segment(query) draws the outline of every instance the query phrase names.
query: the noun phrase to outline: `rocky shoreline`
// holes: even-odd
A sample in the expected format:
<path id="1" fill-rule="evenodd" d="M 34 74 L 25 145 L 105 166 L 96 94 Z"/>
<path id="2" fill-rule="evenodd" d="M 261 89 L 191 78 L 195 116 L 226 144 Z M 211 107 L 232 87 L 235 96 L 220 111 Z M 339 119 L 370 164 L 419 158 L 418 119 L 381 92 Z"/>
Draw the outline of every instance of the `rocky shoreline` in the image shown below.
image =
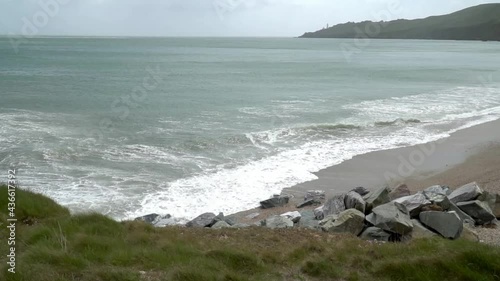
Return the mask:
<path id="1" fill-rule="evenodd" d="M 349 233 L 362 239 L 386 242 L 393 242 L 438 236 L 449 239 L 463 238 L 484 243 L 477 232 L 484 228 L 498 230 L 500 215 L 500 196 L 484 190 L 475 181 L 453 191 L 447 186 L 436 185 L 412 194 L 405 184 L 393 189 L 385 187 L 369 191 L 362 187 L 358 187 L 346 193 L 339 194 L 327 199 L 323 190 L 310 190 L 300 201 L 288 195 L 276 195 L 260 202 L 260 210 L 252 213 L 224 216 L 224 214 L 205 213 L 181 226 L 216 229 L 229 228 L 264 227 L 273 229 L 286 228 L 304 228 L 333 233 Z M 178 225 L 177 221 L 169 215 L 151 214 L 134 219 L 146 222 L 158 227 Z M 261 219 L 262 213 L 269 213 L 265 218 Z"/>

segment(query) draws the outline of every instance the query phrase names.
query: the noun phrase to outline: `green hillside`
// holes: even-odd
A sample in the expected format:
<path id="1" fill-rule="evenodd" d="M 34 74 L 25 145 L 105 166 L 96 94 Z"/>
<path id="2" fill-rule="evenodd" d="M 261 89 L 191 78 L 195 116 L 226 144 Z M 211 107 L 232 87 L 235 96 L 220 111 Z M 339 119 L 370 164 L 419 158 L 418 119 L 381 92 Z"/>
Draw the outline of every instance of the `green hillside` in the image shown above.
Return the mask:
<path id="1" fill-rule="evenodd" d="M 347 23 L 334 26 L 330 28 L 304 34 L 300 38 L 361 38 L 365 37 L 387 39 L 419 39 L 442 40 L 477 40 L 500 41 L 500 4 L 484 4 L 459 11 L 451 14 L 439 16 L 434 16 L 423 19 L 407 20 L 402 19 L 388 22 L 376 22 L 366 21 L 358 23 Z"/>

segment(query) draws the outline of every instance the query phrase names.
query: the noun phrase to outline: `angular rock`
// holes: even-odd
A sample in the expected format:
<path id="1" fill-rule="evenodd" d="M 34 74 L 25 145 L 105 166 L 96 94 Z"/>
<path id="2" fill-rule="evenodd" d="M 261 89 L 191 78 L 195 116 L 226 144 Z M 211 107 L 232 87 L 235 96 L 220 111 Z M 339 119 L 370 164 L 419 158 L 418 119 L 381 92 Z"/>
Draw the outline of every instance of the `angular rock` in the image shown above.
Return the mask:
<path id="1" fill-rule="evenodd" d="M 264 221 L 265 227 L 273 229 L 290 228 L 292 228 L 294 225 L 293 221 L 285 217 L 279 216 L 271 216 Z"/>
<path id="2" fill-rule="evenodd" d="M 300 221 L 301 217 L 301 213 L 297 211 L 292 211 L 294 212 L 288 212 L 280 215 L 280 216 L 285 217 L 291 220 L 292 222 L 297 223 Z"/>
<path id="3" fill-rule="evenodd" d="M 432 201 L 433 200 L 433 196 L 440 195 L 447 196 L 451 194 L 451 190 L 447 186 L 435 185 L 430 187 L 429 187 L 424 190 L 423 193 L 426 197 L 428 199 Z"/>
<path id="4" fill-rule="evenodd" d="M 316 219 L 319 220 L 320 220 L 324 219 L 325 215 L 324 216 L 324 212 L 323 210 L 324 206 L 321 206 L 313 210 Z"/>
<path id="5" fill-rule="evenodd" d="M 217 222 L 216 219 L 217 216 L 215 214 L 211 213 L 204 213 L 186 224 L 187 227 L 210 227 Z"/>
<path id="6" fill-rule="evenodd" d="M 228 224 L 232 226 L 233 225 L 237 223 L 237 217 L 233 215 L 229 215 L 231 216 L 225 216 L 223 220 L 224 221 Z"/>
<path id="7" fill-rule="evenodd" d="M 142 221 L 150 224 L 154 224 L 161 219 L 161 216 L 159 214 L 153 213 L 154 214 L 150 214 L 143 216 L 135 218 L 134 221 Z M 170 217 L 170 215 L 166 215 L 168 216 L 169 219 Z"/>
<path id="8" fill-rule="evenodd" d="M 377 227 L 368 227 L 361 233 L 360 238 L 364 240 L 368 240 L 383 241 L 387 242 L 389 241 L 391 237 L 391 233 L 389 233 Z"/>
<path id="9" fill-rule="evenodd" d="M 431 195 L 430 200 L 428 196 L 426 196 L 432 203 L 432 204 L 436 205 L 440 207 L 444 210 L 448 211 L 453 203 L 448 199 L 449 198 L 445 195 L 438 194 L 434 194 L 434 196 L 432 196 Z"/>
<path id="10" fill-rule="evenodd" d="M 364 227 L 364 223 L 365 215 L 359 211 L 355 209 L 350 209 L 342 212 L 337 215 L 331 215 L 326 218 L 320 224 L 322 230 L 326 232 L 343 233 L 350 233 L 357 236 L 360 234 Z"/>
<path id="11" fill-rule="evenodd" d="M 315 199 L 310 199 L 308 200 L 307 200 L 303 202 L 296 205 L 296 208 L 302 208 L 308 206 L 317 205 L 321 204 L 321 202 Z"/>
<path id="12" fill-rule="evenodd" d="M 366 203 L 366 213 L 370 213 L 372 209 L 376 207 L 387 203 L 390 202 L 389 191 L 390 190 L 386 187 L 382 188 L 380 188 L 372 191 L 367 194 L 363 197 Z"/>
<path id="13" fill-rule="evenodd" d="M 470 216 L 463 211 L 457 206 L 453 203 L 450 202 L 450 206 L 448 210 L 456 212 L 459 217 L 464 224 L 468 224 L 472 226 L 476 225 L 475 224 L 475 220 Z"/>
<path id="14" fill-rule="evenodd" d="M 342 195 L 337 195 L 330 199 L 325 202 L 323 209 L 324 216 L 328 216 L 334 214 L 338 214 L 345 210 L 346 210 L 345 203 L 345 194 L 340 194 Z"/>
<path id="15" fill-rule="evenodd" d="M 159 220 L 154 223 L 153 225 L 156 227 L 163 227 L 175 225 L 177 224 L 177 221 L 170 217 L 170 216 L 167 216 L 163 217 Z"/>
<path id="16" fill-rule="evenodd" d="M 214 229 L 231 228 L 231 227 L 227 222 L 223 221 L 218 221 L 218 222 L 214 224 L 211 228 Z"/>
<path id="17" fill-rule="evenodd" d="M 396 199 L 403 197 L 410 196 L 411 194 L 411 193 L 407 185 L 405 184 L 401 184 L 403 185 L 400 185 L 389 193 L 390 200 L 393 201 Z"/>
<path id="18" fill-rule="evenodd" d="M 364 196 L 368 194 L 369 192 L 366 188 L 362 187 L 357 187 L 352 190 L 350 191 L 353 191 L 361 195 L 362 196 Z"/>
<path id="19" fill-rule="evenodd" d="M 378 206 L 373 209 L 371 214 L 366 217 L 366 220 L 375 226 L 389 232 L 398 234 L 403 235 L 407 234 L 411 232 L 413 227 L 410 216 L 405 206 L 395 202 L 391 202 L 386 204 Z"/>
<path id="20" fill-rule="evenodd" d="M 262 209 L 268 209 L 272 208 L 286 206 L 284 205 L 288 204 L 290 198 L 289 196 L 285 196 L 279 195 L 281 196 L 276 196 L 272 198 L 262 201 L 260 203 Z"/>
<path id="21" fill-rule="evenodd" d="M 298 223 L 297 226 L 300 228 L 314 229 L 313 230 L 319 229 L 319 222 L 320 221 L 316 220 L 314 212 L 311 210 L 307 210 L 309 211 L 301 211 L 300 214 L 301 214 L 301 218 Z"/>
<path id="22" fill-rule="evenodd" d="M 366 206 L 366 202 L 364 200 L 361 195 L 356 192 L 352 191 L 351 191 L 346 194 L 344 201 L 345 207 L 347 209 L 354 209 L 358 210 L 363 213 L 365 213 Z"/>
<path id="23" fill-rule="evenodd" d="M 412 231 L 411 234 L 411 235 L 413 239 L 430 238 L 436 236 L 437 236 L 437 234 L 427 228 L 417 220 L 416 219 L 412 219 L 413 226 L 414 226 Z"/>
<path id="24" fill-rule="evenodd" d="M 463 186 L 457 189 L 451 193 L 448 197 L 450 201 L 456 204 L 456 203 L 470 201 L 474 200 L 478 197 L 483 193 L 482 189 L 478 186 L 476 182 L 474 182 Z"/>
<path id="25" fill-rule="evenodd" d="M 463 230 L 463 224 L 458 215 L 454 211 L 448 212 L 427 211 L 420 213 L 420 220 L 422 224 L 430 228 L 440 234 L 446 238 L 455 239 L 459 238 Z"/>
<path id="26" fill-rule="evenodd" d="M 457 203 L 457 206 L 463 211 L 474 219 L 476 223 L 481 225 L 486 224 L 491 222 L 495 219 L 495 215 L 493 215 L 492 211 L 487 203 L 476 200 L 475 201 L 461 202 Z"/>
<path id="27" fill-rule="evenodd" d="M 304 201 L 313 200 L 315 200 L 319 201 L 325 199 L 325 191 L 319 190 L 309 190 L 308 192 L 307 190 L 305 197 L 304 196 Z"/>
<path id="28" fill-rule="evenodd" d="M 421 193 L 417 193 L 417 194 L 404 197 L 397 199 L 393 201 L 401 204 L 406 207 L 406 208 L 409 212 L 411 217 L 418 217 L 419 213 L 421 212 L 422 208 L 426 206 L 431 205 L 431 202 Z"/>
<path id="29" fill-rule="evenodd" d="M 486 202 L 492 211 L 492 214 L 495 208 L 496 202 L 496 194 L 489 193 L 488 191 L 484 191 L 477 199 L 479 201 Z"/>

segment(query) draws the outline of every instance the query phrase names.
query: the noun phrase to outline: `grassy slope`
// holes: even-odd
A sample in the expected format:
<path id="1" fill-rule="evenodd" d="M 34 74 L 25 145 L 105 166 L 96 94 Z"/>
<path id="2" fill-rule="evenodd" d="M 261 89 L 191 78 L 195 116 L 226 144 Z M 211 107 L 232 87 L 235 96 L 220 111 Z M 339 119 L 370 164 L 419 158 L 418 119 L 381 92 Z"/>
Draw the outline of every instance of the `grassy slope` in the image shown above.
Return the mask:
<path id="1" fill-rule="evenodd" d="M 413 241 L 409 244 L 390 244 L 378 245 L 362 241 L 356 238 L 296 229 L 274 231 L 262 228 L 219 230 L 175 228 L 156 229 L 146 224 L 137 222 L 116 222 L 100 214 L 70 215 L 68 211 L 48 198 L 18 189 L 17 194 L 17 216 L 20 221 L 17 226 L 17 274 L 7 273 L 5 253 L 7 253 L 6 228 L 2 226 L 0 232 L 0 280 L 52 281 L 65 280 L 107 281 L 132 280 L 284 280 L 484 280 L 500 280 L 500 249 L 466 241 L 450 241 L 442 239 Z M 0 190 L 0 223 L 5 223 L 6 218 L 7 192 L 4 185 Z"/>
<path id="2" fill-rule="evenodd" d="M 484 4 L 453 13 L 448 15 L 428 17 L 424 19 L 410 20 L 399 20 L 382 23 L 375 23 L 367 21 L 359 23 L 349 23 L 337 25 L 328 29 L 321 30 L 316 32 L 304 34 L 303 37 L 318 38 L 350 38 L 359 37 L 360 33 L 364 36 L 375 38 L 416 39 L 442 39 L 465 40 L 500 40 L 500 4 Z M 372 25 L 380 26 L 380 32 L 376 32 Z"/>

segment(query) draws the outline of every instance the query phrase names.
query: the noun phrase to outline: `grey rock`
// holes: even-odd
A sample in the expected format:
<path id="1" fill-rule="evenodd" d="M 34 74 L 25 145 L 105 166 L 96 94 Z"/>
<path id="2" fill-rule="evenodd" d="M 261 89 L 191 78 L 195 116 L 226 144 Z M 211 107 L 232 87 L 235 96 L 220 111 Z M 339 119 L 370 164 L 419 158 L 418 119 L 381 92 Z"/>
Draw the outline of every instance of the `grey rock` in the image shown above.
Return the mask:
<path id="1" fill-rule="evenodd" d="M 478 186 L 476 182 L 474 182 L 463 186 L 457 189 L 451 193 L 448 197 L 450 201 L 456 204 L 456 203 L 470 201 L 474 200 L 480 196 L 483 192 L 481 188 Z"/>
<path id="2" fill-rule="evenodd" d="M 463 211 L 456 205 L 455 204 L 450 202 L 450 206 L 448 210 L 456 212 L 459 217 L 463 223 L 473 226 L 475 225 L 475 220 L 470 216 Z"/>
<path id="3" fill-rule="evenodd" d="M 411 232 L 413 227 L 410 216 L 405 206 L 395 202 L 391 202 L 386 204 L 378 206 L 373 209 L 371 214 L 366 217 L 366 220 L 375 226 L 387 231 L 401 235 L 405 235 Z"/>
<path id="4" fill-rule="evenodd" d="M 361 195 L 356 192 L 352 191 L 351 191 L 346 194 L 344 201 L 345 207 L 347 209 L 354 209 L 358 210 L 363 213 L 365 213 L 366 206 L 366 202 L 364 200 Z"/>
<path id="5" fill-rule="evenodd" d="M 478 234 L 474 229 L 474 228 L 467 224 L 464 224 L 464 226 L 462 234 L 460 238 L 463 239 L 475 242 L 480 242 L 480 239 Z"/>
<path id="6" fill-rule="evenodd" d="M 153 224 L 156 227 L 163 227 L 175 225 L 177 224 L 177 221 L 172 218 L 169 215 L 168 217 L 164 217 L 157 221 Z"/>
<path id="7" fill-rule="evenodd" d="M 352 190 L 350 191 L 353 191 L 361 195 L 362 196 L 364 196 L 368 194 L 369 192 L 366 188 L 362 187 L 357 187 Z"/>
<path id="8" fill-rule="evenodd" d="M 383 241 L 387 242 L 389 241 L 391 237 L 391 233 L 389 233 L 377 227 L 368 227 L 361 233 L 360 238 L 364 240 L 370 240 Z"/>
<path id="9" fill-rule="evenodd" d="M 360 234 L 364 227 L 364 223 L 365 215 L 361 212 L 355 209 L 349 209 L 342 212 L 337 215 L 331 215 L 326 217 L 320 224 L 323 231 L 337 233 L 350 233 L 357 236 Z"/>
<path id="10" fill-rule="evenodd" d="M 406 208 L 409 212 L 411 217 L 418 217 L 419 214 L 424 206 L 431 205 L 431 202 L 421 193 L 417 193 L 417 194 L 404 197 L 397 199 L 393 201 L 401 204 L 406 207 Z"/>
<path id="11" fill-rule="evenodd" d="M 447 196 L 451 194 L 451 190 L 447 186 L 435 185 L 424 189 L 423 193 L 427 198 L 428 199 L 432 201 L 432 197 L 436 195 L 440 195 Z"/>
<path id="12" fill-rule="evenodd" d="M 218 221 L 218 222 L 214 224 L 211 228 L 214 229 L 231 228 L 231 226 L 227 223 L 224 221 Z"/>
<path id="13" fill-rule="evenodd" d="M 225 216 L 223 220 L 224 221 L 228 224 L 232 226 L 233 225 L 237 223 L 237 217 L 233 215 L 229 215 L 231 216 Z"/>
<path id="14" fill-rule="evenodd" d="M 478 200 L 487 203 L 490 208 L 493 211 L 495 209 L 496 201 L 496 194 L 493 194 L 487 191 L 485 191 L 476 199 Z"/>
<path id="15" fill-rule="evenodd" d="M 296 208 L 302 208 L 307 206 L 318 205 L 321 203 L 321 202 L 315 199 L 311 199 L 307 200 L 296 205 Z"/>
<path id="16" fill-rule="evenodd" d="M 186 224 L 187 227 L 210 227 L 217 222 L 216 219 L 217 216 L 215 214 L 211 213 L 204 213 Z"/>
<path id="17" fill-rule="evenodd" d="M 330 199 L 325 202 L 323 209 L 324 216 L 326 216 L 334 214 L 338 214 L 345 210 L 346 210 L 345 203 L 345 194 L 340 194 L 342 195 L 337 195 Z"/>
<path id="18" fill-rule="evenodd" d="M 134 221 L 142 221 L 150 224 L 154 224 L 161 219 L 161 216 L 159 214 L 153 213 L 154 214 L 150 214 L 143 216 L 135 218 Z M 170 218 L 170 215 L 166 215 L 169 216 L 165 218 Z"/>
<path id="19" fill-rule="evenodd" d="M 324 216 L 324 212 L 323 210 L 324 206 L 321 206 L 313 210 L 316 219 L 319 220 L 320 220 L 324 219 L 325 215 Z"/>
<path id="20" fill-rule="evenodd" d="M 456 239 L 459 238 L 463 230 L 463 224 L 458 215 L 454 211 L 446 212 L 429 211 L 420 213 L 420 220 L 422 224 L 432 229 L 446 238 Z"/>
<path id="21" fill-rule="evenodd" d="M 265 227 L 273 229 L 288 228 L 292 228 L 294 225 L 293 221 L 285 217 L 279 216 L 271 216 L 264 221 Z"/>
<path id="22" fill-rule="evenodd" d="M 436 236 L 437 236 L 437 234 L 427 228 L 419 221 L 415 219 L 410 220 L 412 221 L 414 227 L 411 233 L 411 235 L 413 239 L 430 238 Z"/>
<path id="23" fill-rule="evenodd" d="M 446 195 L 438 194 L 434 194 L 434 196 L 431 196 L 430 199 L 428 198 L 432 203 L 440 207 L 444 210 L 450 210 L 452 204 L 453 204 Z"/>
<path id="24" fill-rule="evenodd" d="M 476 223 L 482 225 L 487 224 L 491 222 L 495 219 L 495 215 L 493 215 L 492 211 L 487 203 L 476 200 L 475 201 L 463 202 L 457 203 L 457 206 L 463 211 L 474 219 Z"/>
<path id="25" fill-rule="evenodd" d="M 492 210 L 494 215 L 499 219 L 500 219 L 500 195 L 498 194 L 496 194 L 496 200 L 494 209 Z"/>
<path id="26" fill-rule="evenodd" d="M 297 223 L 300 221 L 301 217 L 301 213 L 297 211 L 292 211 L 294 212 L 288 212 L 280 215 L 280 216 L 285 217 L 291 220 L 292 222 Z"/>
<path id="27" fill-rule="evenodd" d="M 324 199 L 325 199 L 326 194 L 325 191 L 321 190 L 309 190 L 308 192 L 307 190 L 305 197 L 304 196 L 304 201 L 313 200 L 320 201 Z"/>
<path id="28" fill-rule="evenodd" d="M 393 201 L 396 199 L 403 197 L 410 196 L 411 194 L 411 193 L 407 185 L 405 184 L 401 184 L 403 185 L 400 185 L 389 193 L 390 200 Z"/>
<path id="29" fill-rule="evenodd" d="M 297 225 L 295 225 L 299 227 L 300 228 L 314 229 L 313 230 L 319 229 L 319 222 L 320 221 L 316 220 L 314 212 L 312 210 L 308 210 L 306 211 L 300 211 L 301 217 L 301 218 Z"/>
<path id="30" fill-rule="evenodd" d="M 389 192 L 390 192 L 388 188 L 384 187 L 385 188 L 381 188 L 371 191 L 363 197 L 366 203 L 366 211 L 367 213 L 371 212 L 372 209 L 376 207 L 387 203 L 390 202 Z"/>
<path id="31" fill-rule="evenodd" d="M 286 206 L 284 205 L 288 204 L 290 198 L 289 196 L 285 196 L 279 195 L 281 196 L 276 196 L 272 198 L 262 201 L 260 203 L 262 209 L 268 209 L 272 208 Z"/>

